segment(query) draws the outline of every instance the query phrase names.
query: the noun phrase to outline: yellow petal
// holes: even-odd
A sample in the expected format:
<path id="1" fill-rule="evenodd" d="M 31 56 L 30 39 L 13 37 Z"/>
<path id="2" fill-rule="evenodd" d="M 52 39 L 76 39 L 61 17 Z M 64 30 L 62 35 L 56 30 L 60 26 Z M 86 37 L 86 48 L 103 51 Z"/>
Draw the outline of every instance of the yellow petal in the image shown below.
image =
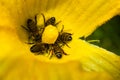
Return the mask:
<path id="1" fill-rule="evenodd" d="M 89 79 L 96 79 L 96 76 L 100 75 L 103 78 L 100 78 L 100 80 L 108 78 L 108 80 L 110 79 L 111 80 L 111 75 L 114 79 L 118 80 L 117 79 L 119 80 L 120 76 L 120 60 L 119 56 L 100 48 L 83 41 L 79 40 L 73 39 L 73 41 L 69 44 L 70 48 L 66 47 L 65 49 L 64 47 L 64 51 L 70 55 L 64 56 L 63 57 L 63 58 L 59 60 L 54 57 L 51 59 L 49 59 L 49 57 L 42 55 L 36 56 L 29 52 L 29 48 L 31 48 L 25 44 L 19 42 L 16 36 L 13 36 L 14 33 L 6 33 L 5 31 L 0 33 L 1 34 L 0 37 L 2 37 L 6 36 L 6 38 L 1 39 L 3 42 L 0 41 L 1 43 L 0 47 L 2 48 L 0 57 L 1 65 L 0 75 L 4 77 L 7 74 L 9 74 L 7 78 L 6 76 L 7 79 L 11 78 L 10 79 L 14 78 L 15 75 L 17 79 L 18 78 L 22 76 L 22 78 L 26 78 L 29 79 L 29 77 L 32 79 L 37 77 L 38 78 L 46 79 L 46 75 L 49 76 L 47 79 L 50 78 L 53 80 L 53 78 L 59 78 L 59 73 L 60 75 L 60 77 L 64 79 L 68 79 L 69 74 L 76 79 L 75 77 L 77 77 L 81 78 L 80 75 L 82 74 L 86 77 L 82 77 L 83 79 L 87 77 Z M 80 68 L 80 71 L 76 72 L 77 71 L 76 68 L 73 67 L 77 65 L 78 68 Z M 21 75 L 25 72 L 23 71 L 27 72 L 23 75 Z M 6 41 L 6 44 L 4 44 L 4 41 Z M 55 75 L 57 76 L 55 77 L 51 77 Z M 14 44 L 14 46 L 10 46 Z M 67 69 L 70 68 L 70 70 Z M 83 71 L 83 72 L 81 71 L 82 69 Z M 90 75 L 91 73 L 92 75 L 92 76 Z M 71 73 L 68 72 L 70 71 Z M 90 71 L 88 72 L 85 71 Z M 7 48 L 6 46 L 7 44 Z M 75 74 L 72 74 L 73 73 Z M 33 75 L 35 76 L 32 76 Z M 41 75 L 43 76 L 40 76 Z"/>
<path id="2" fill-rule="evenodd" d="M 60 60 L 59 60 L 52 58 L 51 60 L 42 58 L 43 57 L 38 57 L 38 58 L 41 62 L 43 59 L 43 62 L 48 61 L 46 62 L 50 62 L 54 63 L 52 62 L 58 63 L 65 62 L 74 61 L 78 60 L 76 61 L 80 61 L 80 64 L 81 62 L 83 68 L 85 69 L 83 70 L 90 71 L 102 72 L 104 71 L 106 72 L 116 79 L 116 80 L 120 78 L 120 57 L 116 55 L 115 54 L 110 52 L 106 50 L 96 46 L 80 40 L 76 40 L 76 39 L 74 40 L 69 44 L 70 48 L 66 47 L 65 49 L 64 47 L 64 51 L 67 53 L 68 53 L 70 54 L 66 56 L 62 56 L 64 57 Z"/>
<path id="3" fill-rule="evenodd" d="M 40 13 L 44 13 L 47 18 L 53 16 L 55 16 L 57 20 L 58 21 L 62 21 L 61 24 L 65 26 L 65 30 L 69 31 L 75 34 L 73 35 L 77 37 L 83 36 L 87 37 L 89 35 L 98 27 L 106 21 L 108 20 L 117 14 L 118 14 L 119 4 L 119 0 L 88 0 L 68 0 L 67 1 L 61 0 L 40 0 L 42 1 L 34 0 L 30 0 L 32 1 L 26 0 L 25 1 L 23 0 L 12 1 L 6 0 L 1 0 L 0 7 L 1 5 L 1 14 L 6 14 L 8 15 L 4 17 L 6 17 L 11 16 L 12 16 L 10 20 L 12 19 L 14 20 L 13 23 L 20 25 L 25 23 L 25 21 L 27 18 L 31 18 L 35 16 L 36 14 Z M 18 5 L 15 5 L 16 4 Z"/>
<path id="4" fill-rule="evenodd" d="M 74 36 L 78 37 L 83 36 L 87 37 L 89 35 L 98 27 L 106 21 L 108 20 L 117 14 L 118 14 L 118 1 L 120 0 L 106 0 L 108 1 L 102 0 L 83 0 L 85 1 L 81 0 L 70 0 L 64 1 L 64 0 L 60 0 L 56 2 L 55 1 L 55 0 L 52 1 L 54 2 L 48 3 L 48 6 L 45 11 L 43 11 L 47 17 L 54 16 L 56 17 L 57 21 L 62 21 L 61 24 L 65 26 L 65 30 L 72 32 L 74 35 Z M 63 3 L 61 2 L 63 1 Z M 42 11 L 39 11 L 41 12 L 42 12 Z"/>
<path id="5" fill-rule="evenodd" d="M 105 71 L 111 75 L 112 76 L 118 79 L 120 78 L 120 57 L 116 55 L 115 54 L 108 51 L 99 47 L 95 46 L 80 40 L 76 40 L 74 41 L 70 44 L 69 44 L 71 47 L 71 49 L 66 49 L 65 51 L 69 53 L 71 53 L 71 59 L 74 59 L 75 56 L 76 60 L 78 58 L 82 64 L 85 70 L 86 69 L 88 71 Z"/>
<path id="6" fill-rule="evenodd" d="M 36 79 L 40 80 L 47 79 L 55 80 L 60 78 L 63 79 L 71 79 L 75 80 L 80 79 L 82 76 L 84 80 L 87 78 L 90 79 L 96 79 L 100 75 L 101 79 L 99 78 L 101 80 L 111 79 L 110 75 L 116 79 L 116 80 L 120 78 L 120 58 L 116 55 L 112 53 L 98 47 L 89 44 L 89 43 L 76 39 L 80 36 L 86 36 L 90 34 L 96 27 L 113 16 L 117 14 L 118 10 L 117 0 L 116 1 L 112 0 L 106 0 L 108 1 L 102 0 L 88 0 L 90 1 L 86 0 L 85 1 L 81 0 L 70 0 L 66 1 L 62 0 L 29 0 L 11 0 L 13 1 L 5 0 L 1 0 L 0 3 L 0 13 L 1 11 L 0 18 L 1 16 L 0 23 L 0 56 L 0 79 L 12 80 L 17 79 L 24 80 L 22 79 L 31 80 Z M 68 45 L 72 48 L 67 48 L 69 47 L 64 48 L 65 52 L 69 54 L 70 55 L 64 56 L 63 57 L 63 58 L 59 60 L 54 57 L 51 59 L 44 55 L 36 56 L 31 53 L 29 49 L 30 49 L 31 45 L 26 44 L 28 35 L 25 30 L 21 28 L 21 25 L 25 25 L 25 21 L 29 18 L 33 18 L 37 13 L 45 13 L 46 17 L 48 18 L 52 16 L 56 17 L 57 21 L 62 21 L 61 24 L 65 26 L 65 30 L 72 30 L 70 31 L 74 33 L 73 41 Z M 86 72 L 88 71 L 92 71 L 90 73 Z M 92 78 L 91 76 L 90 74 L 92 74 Z M 76 68 L 77 65 L 77 70 Z"/>
<path id="7" fill-rule="evenodd" d="M 104 72 L 88 72 L 83 70 L 80 63 L 77 61 L 72 61 L 65 63 L 58 64 L 56 63 L 50 63 L 42 62 L 32 58 L 32 59 L 29 57 L 26 58 L 26 56 L 21 56 L 15 59 L 12 58 L 11 60 L 10 56 L 6 61 L 8 63 L 9 63 L 9 64 L 8 64 L 2 63 L 0 67 L 2 66 L 3 68 L 2 70 L 5 72 L 0 73 L 0 78 L 4 80 L 12 80 L 16 79 L 21 80 L 59 80 L 57 79 L 64 80 L 97 80 L 95 79 L 100 80 L 115 80 L 112 77 Z M 9 62 L 10 59 L 11 62 L 10 63 Z"/>

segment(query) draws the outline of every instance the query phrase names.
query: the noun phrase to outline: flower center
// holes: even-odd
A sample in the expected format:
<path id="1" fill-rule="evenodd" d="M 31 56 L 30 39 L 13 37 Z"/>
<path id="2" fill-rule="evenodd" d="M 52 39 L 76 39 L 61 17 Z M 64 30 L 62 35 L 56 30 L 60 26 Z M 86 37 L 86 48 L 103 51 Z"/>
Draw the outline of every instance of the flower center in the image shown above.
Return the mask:
<path id="1" fill-rule="evenodd" d="M 41 14 L 43 18 L 44 21 L 43 26 L 42 28 L 42 25 L 40 26 L 37 25 L 37 15 L 35 15 L 35 20 L 29 19 L 27 21 L 27 25 L 26 27 L 22 26 L 28 33 L 29 31 L 28 43 L 29 44 L 33 44 L 31 48 L 30 47 L 30 51 L 36 55 L 48 53 L 50 55 L 50 59 L 54 54 L 58 59 L 62 58 L 63 53 L 65 55 L 67 55 L 66 51 L 65 53 L 64 50 L 61 48 L 65 45 L 69 47 L 69 46 L 66 44 L 72 40 L 72 35 L 73 34 L 69 33 L 63 31 L 64 27 L 64 25 L 61 31 L 59 32 L 57 28 L 57 25 L 62 21 L 60 21 L 56 23 L 56 18 L 54 17 L 52 17 L 47 20 L 45 20 L 45 16 L 42 14 Z M 30 42 L 29 41 L 32 41 L 32 43 Z"/>
<path id="2" fill-rule="evenodd" d="M 59 34 L 58 30 L 55 26 L 49 25 L 45 28 L 45 29 L 43 33 L 42 34 L 42 43 L 50 44 L 54 44 L 57 39 Z"/>

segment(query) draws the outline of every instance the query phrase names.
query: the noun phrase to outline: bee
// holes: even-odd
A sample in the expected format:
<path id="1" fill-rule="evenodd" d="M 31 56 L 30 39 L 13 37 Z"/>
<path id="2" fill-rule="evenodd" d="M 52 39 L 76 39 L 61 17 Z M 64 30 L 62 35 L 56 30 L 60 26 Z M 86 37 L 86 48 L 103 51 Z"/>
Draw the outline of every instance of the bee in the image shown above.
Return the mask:
<path id="1" fill-rule="evenodd" d="M 45 27 L 49 25 L 53 25 L 54 26 L 58 25 L 61 21 L 60 21 L 56 23 L 56 21 L 55 17 L 53 17 L 49 18 L 46 22 L 44 14 L 41 13 L 42 17 L 43 15 L 44 25 Z"/>
<path id="2" fill-rule="evenodd" d="M 62 43 L 62 46 L 65 45 L 69 47 L 67 43 L 71 41 L 72 39 L 72 34 L 71 33 L 63 32 L 64 27 L 64 25 L 62 29 L 60 33 L 59 31 L 59 35 L 56 41 L 58 43 Z"/>
<path id="3" fill-rule="evenodd" d="M 29 41 L 31 39 L 34 41 L 39 41 L 41 39 L 41 35 L 39 34 L 39 30 L 37 26 L 37 15 L 35 15 L 35 20 L 29 19 L 27 19 L 27 27 L 22 26 L 22 24 L 21 27 L 23 27 L 28 33 L 29 31 L 29 38 L 28 36 Z"/>
<path id="4" fill-rule="evenodd" d="M 51 52 L 52 50 L 51 54 L 52 54 L 50 58 L 54 55 L 59 59 L 63 58 L 62 57 L 62 54 L 67 55 L 67 53 L 65 53 L 63 49 L 57 44 L 52 44 L 52 47 Z"/>
<path id="5" fill-rule="evenodd" d="M 38 44 L 34 44 L 30 49 L 31 52 L 37 54 L 37 55 L 41 54 L 45 54 L 43 53 L 48 52 L 49 46 L 48 44 L 40 43 L 36 43 Z"/>
<path id="6" fill-rule="evenodd" d="M 70 33 L 64 32 L 58 36 L 58 40 L 64 42 L 68 42 L 72 40 L 72 36 L 71 35 L 73 34 Z"/>

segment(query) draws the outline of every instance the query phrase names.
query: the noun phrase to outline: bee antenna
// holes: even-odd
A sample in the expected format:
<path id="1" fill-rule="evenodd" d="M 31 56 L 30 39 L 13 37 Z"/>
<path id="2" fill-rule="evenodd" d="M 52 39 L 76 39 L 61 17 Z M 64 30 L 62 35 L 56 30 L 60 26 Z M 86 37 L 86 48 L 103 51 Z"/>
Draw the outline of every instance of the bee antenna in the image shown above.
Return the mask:
<path id="1" fill-rule="evenodd" d="M 64 25 L 62 25 L 62 29 L 61 29 L 60 33 L 62 33 L 64 28 Z"/>
<path id="2" fill-rule="evenodd" d="M 56 23 L 55 26 L 59 24 L 61 21 L 60 21 Z"/>
<path id="3" fill-rule="evenodd" d="M 45 17 L 43 13 L 40 14 L 43 16 L 44 24 L 45 27 Z"/>
<path id="4" fill-rule="evenodd" d="M 36 14 L 35 17 L 35 24 L 37 24 L 37 15 L 39 14 Z"/>

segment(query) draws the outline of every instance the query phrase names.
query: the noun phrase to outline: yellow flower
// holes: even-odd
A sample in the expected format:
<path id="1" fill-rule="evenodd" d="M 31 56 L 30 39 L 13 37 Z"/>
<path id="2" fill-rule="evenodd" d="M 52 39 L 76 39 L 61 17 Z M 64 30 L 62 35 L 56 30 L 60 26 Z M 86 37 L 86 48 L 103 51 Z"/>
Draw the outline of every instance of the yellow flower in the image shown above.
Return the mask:
<path id="1" fill-rule="evenodd" d="M 0 3 L 0 80 L 59 80 L 97 80 L 119 80 L 120 78 L 120 57 L 106 50 L 79 39 L 79 37 L 85 36 L 86 37 L 92 33 L 99 25 L 103 24 L 103 23 L 119 13 L 118 8 L 119 10 L 119 0 L 1 0 Z M 57 58 L 53 56 L 51 60 L 49 57 L 44 55 L 35 55 L 31 53 L 29 49 L 30 49 L 31 45 L 25 43 L 28 39 L 28 35 L 26 31 L 21 27 L 21 25 L 25 25 L 28 18 L 33 18 L 36 14 L 40 14 L 43 13 L 47 19 L 52 16 L 54 16 L 55 17 L 57 21 L 61 21 L 60 26 L 64 25 L 64 31 L 67 31 L 73 34 L 73 40 L 68 44 L 70 48 L 66 46 L 62 49 L 69 55 L 63 56 L 62 60 Z M 38 20 L 38 25 L 43 24 L 43 21 L 40 16 L 36 19 Z"/>

